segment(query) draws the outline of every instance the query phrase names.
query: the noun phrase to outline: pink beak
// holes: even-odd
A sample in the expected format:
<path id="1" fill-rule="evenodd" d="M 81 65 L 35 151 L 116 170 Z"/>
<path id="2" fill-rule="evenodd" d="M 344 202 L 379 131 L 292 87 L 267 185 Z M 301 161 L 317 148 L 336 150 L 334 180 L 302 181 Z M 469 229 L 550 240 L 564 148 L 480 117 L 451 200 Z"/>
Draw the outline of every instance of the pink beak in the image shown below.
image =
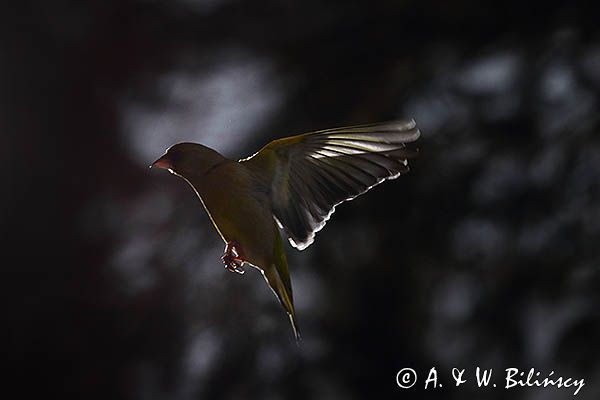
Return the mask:
<path id="1" fill-rule="evenodd" d="M 150 168 L 157 167 L 155 168 L 164 169 L 173 169 L 171 161 L 165 156 L 163 156 L 151 164 Z"/>

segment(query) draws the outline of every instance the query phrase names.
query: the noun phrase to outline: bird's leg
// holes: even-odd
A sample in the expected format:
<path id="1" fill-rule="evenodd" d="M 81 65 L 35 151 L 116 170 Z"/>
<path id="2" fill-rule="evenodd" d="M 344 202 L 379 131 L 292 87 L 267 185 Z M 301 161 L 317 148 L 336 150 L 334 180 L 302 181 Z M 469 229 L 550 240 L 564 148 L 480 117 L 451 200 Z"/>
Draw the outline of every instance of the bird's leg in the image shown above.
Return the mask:
<path id="1" fill-rule="evenodd" d="M 226 243 L 222 260 L 226 269 L 231 272 L 235 272 L 241 274 L 245 273 L 243 266 L 244 260 L 242 259 L 243 255 L 239 243 L 234 241 L 230 241 Z"/>

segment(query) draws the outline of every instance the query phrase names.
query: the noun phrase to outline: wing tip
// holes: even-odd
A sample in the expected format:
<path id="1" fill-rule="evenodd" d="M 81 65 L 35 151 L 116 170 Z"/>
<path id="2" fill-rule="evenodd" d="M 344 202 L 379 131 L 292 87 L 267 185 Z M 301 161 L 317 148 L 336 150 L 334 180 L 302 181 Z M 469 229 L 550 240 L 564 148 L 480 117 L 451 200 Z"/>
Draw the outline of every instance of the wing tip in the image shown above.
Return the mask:
<path id="1" fill-rule="evenodd" d="M 410 130 L 416 127 L 416 121 L 412 118 L 409 119 L 399 120 L 392 121 L 391 124 L 398 124 L 400 130 Z"/>
<path id="2" fill-rule="evenodd" d="M 406 143 L 410 143 L 414 142 L 419 139 L 421 135 L 420 129 L 416 126 L 416 122 L 415 125 L 411 128 L 410 129 L 405 131 L 407 133 L 407 137 L 404 138 L 405 142 Z"/>

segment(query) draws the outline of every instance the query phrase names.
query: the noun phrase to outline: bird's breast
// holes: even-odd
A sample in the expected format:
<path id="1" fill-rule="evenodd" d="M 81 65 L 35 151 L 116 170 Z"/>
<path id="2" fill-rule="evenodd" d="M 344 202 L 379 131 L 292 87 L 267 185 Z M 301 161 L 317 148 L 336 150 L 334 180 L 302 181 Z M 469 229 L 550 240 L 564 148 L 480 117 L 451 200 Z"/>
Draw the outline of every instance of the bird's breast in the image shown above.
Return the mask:
<path id="1" fill-rule="evenodd" d="M 236 163 L 216 170 L 205 178 L 197 191 L 203 203 L 205 208 L 217 230 L 225 242 L 234 241 L 239 243 L 248 257 L 250 262 L 254 263 L 264 259 L 267 253 L 272 253 L 274 238 L 273 221 L 268 195 L 240 165 Z"/>

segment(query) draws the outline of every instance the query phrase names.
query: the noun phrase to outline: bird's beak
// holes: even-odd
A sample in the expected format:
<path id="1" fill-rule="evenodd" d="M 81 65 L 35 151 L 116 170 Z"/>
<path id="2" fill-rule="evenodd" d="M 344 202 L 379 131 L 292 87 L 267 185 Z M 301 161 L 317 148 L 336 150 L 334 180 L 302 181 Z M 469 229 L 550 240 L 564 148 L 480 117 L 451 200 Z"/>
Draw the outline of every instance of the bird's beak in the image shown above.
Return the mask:
<path id="1" fill-rule="evenodd" d="M 173 169 L 171 161 L 165 156 L 162 156 L 162 157 L 158 159 L 150 165 L 150 168 L 157 167 L 155 168 L 170 170 L 168 169 Z"/>

